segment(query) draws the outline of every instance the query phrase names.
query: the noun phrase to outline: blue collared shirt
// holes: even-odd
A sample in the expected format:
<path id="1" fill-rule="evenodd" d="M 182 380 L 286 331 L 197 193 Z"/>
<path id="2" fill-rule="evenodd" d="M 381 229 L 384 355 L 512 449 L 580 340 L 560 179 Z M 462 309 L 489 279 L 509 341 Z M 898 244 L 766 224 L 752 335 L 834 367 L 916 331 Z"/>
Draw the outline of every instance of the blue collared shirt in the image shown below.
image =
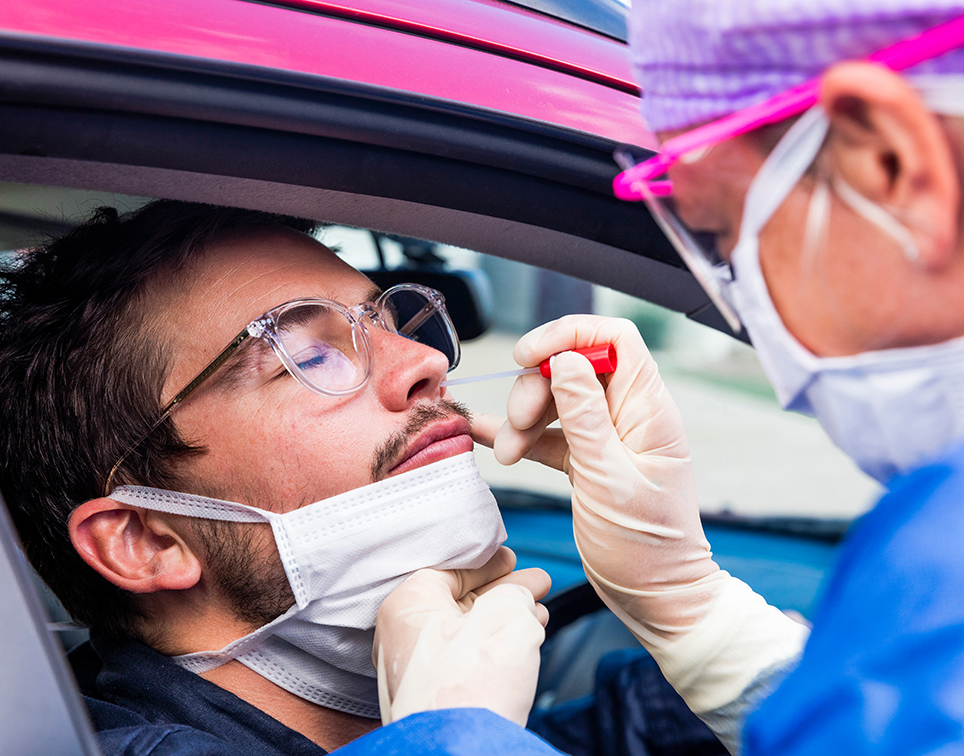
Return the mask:
<path id="1" fill-rule="evenodd" d="M 597 669 L 594 696 L 534 714 L 529 731 L 484 709 L 458 709 L 415 714 L 363 736 L 337 751 L 340 756 L 467 756 L 478 754 L 558 756 L 560 752 L 551 743 L 570 754 L 616 754 L 627 756 L 662 754 L 720 756 L 726 752 L 705 726 L 690 713 L 645 652 L 638 650 L 607 655 Z M 174 664 L 170 659 L 137 642 L 108 640 L 94 633 L 91 645 L 71 655 L 104 756 L 319 756 L 324 750 L 303 736 L 228 691 Z"/>

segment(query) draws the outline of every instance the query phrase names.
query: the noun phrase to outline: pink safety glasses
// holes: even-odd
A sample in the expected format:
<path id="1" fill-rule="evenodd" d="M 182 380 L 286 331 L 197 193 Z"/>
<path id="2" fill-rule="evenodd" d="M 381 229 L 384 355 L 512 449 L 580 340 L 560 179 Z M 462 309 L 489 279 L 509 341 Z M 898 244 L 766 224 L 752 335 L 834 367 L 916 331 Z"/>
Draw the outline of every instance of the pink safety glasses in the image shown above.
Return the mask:
<path id="1" fill-rule="evenodd" d="M 622 200 L 646 202 L 654 218 L 687 266 L 731 328 L 737 333 L 742 327 L 739 316 L 724 293 L 733 281 L 732 268 L 720 257 L 713 234 L 696 233 L 677 215 L 672 198 L 672 181 L 658 179 L 677 162 L 721 142 L 765 125 L 778 122 L 802 113 L 816 104 L 819 90 L 819 78 L 815 78 L 760 103 L 674 137 L 662 146 L 661 152 L 636 165 L 630 148 L 616 149 L 614 158 L 623 170 L 613 181 L 614 194 Z M 964 45 L 964 15 L 869 56 L 866 60 L 878 63 L 894 71 L 902 71 Z"/>

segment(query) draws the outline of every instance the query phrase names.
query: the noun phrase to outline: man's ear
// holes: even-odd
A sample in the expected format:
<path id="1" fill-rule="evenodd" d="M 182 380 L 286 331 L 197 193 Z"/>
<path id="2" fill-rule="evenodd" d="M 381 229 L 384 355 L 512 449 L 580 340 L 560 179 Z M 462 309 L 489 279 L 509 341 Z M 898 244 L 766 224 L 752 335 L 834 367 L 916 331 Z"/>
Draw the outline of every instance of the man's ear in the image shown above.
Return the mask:
<path id="1" fill-rule="evenodd" d="M 878 65 L 865 62 L 851 62 L 835 65 L 824 74 L 821 83 L 821 102 L 831 122 L 831 128 L 826 149 L 829 170 L 844 180 L 865 197 L 888 211 L 912 233 L 919 253 L 919 264 L 932 271 L 938 271 L 950 262 L 957 244 L 960 183 L 951 143 L 938 117 L 930 112 L 916 91 L 899 75 Z"/>
<path id="2" fill-rule="evenodd" d="M 119 503 L 107 497 L 86 501 L 74 511 L 69 520 L 69 534 L 73 545 L 85 562 L 111 583 L 134 593 L 150 593 L 163 590 L 184 590 L 195 586 L 201 577 L 201 563 L 182 537 L 171 525 L 171 518 L 160 513 Z"/>

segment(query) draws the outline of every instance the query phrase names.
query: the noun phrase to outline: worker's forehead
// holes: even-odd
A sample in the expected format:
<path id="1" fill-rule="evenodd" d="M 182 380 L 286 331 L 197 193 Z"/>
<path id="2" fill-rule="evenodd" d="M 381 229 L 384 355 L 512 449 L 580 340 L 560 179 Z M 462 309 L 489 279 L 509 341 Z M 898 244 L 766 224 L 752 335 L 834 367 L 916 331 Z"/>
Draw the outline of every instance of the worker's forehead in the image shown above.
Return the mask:
<path id="1" fill-rule="evenodd" d="M 652 131 L 668 131 L 711 120 L 762 101 L 820 74 L 834 62 L 863 57 L 964 13 L 964 0 L 851 0 L 828 3 L 797 0 L 634 0 L 631 36 L 634 71 L 644 93 L 641 103 L 642 113 Z M 964 72 L 964 51 L 956 51 L 911 69 L 910 74 Z"/>

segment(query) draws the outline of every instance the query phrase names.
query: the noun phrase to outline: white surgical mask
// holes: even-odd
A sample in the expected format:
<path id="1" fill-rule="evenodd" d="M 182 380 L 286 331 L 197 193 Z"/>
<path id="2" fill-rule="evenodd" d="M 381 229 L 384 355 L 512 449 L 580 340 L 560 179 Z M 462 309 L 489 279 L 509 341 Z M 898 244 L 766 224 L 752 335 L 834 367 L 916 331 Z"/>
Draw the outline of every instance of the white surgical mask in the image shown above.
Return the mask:
<path id="1" fill-rule="evenodd" d="M 482 567 L 507 538 L 496 501 L 479 474 L 471 451 L 281 514 L 231 502 L 138 486 L 122 486 L 111 492 L 111 498 L 130 505 L 173 514 L 244 523 L 269 523 L 296 602 L 283 616 L 219 650 L 173 657 L 181 667 L 200 673 L 235 659 L 283 688 L 313 703 L 364 717 L 380 718 L 375 674 L 371 658 L 376 612 L 388 594 L 412 573 L 421 568 L 457 569 Z"/>
<path id="2" fill-rule="evenodd" d="M 805 114 L 793 125 L 762 166 L 747 193 L 739 240 L 731 257 L 735 280 L 726 285 L 726 295 L 747 329 L 761 362 L 782 407 L 814 415 L 833 441 L 867 473 L 882 483 L 898 472 L 910 470 L 964 436 L 964 338 L 927 346 L 877 351 L 842 357 L 819 358 L 802 346 L 786 329 L 770 298 L 759 262 L 759 233 L 814 160 L 827 133 L 828 121 L 818 106 Z M 885 212 L 875 206 L 875 212 L 848 199 L 852 207 L 895 237 L 909 255 L 906 232 L 898 233 L 888 224 L 897 222 L 880 216 Z"/>

